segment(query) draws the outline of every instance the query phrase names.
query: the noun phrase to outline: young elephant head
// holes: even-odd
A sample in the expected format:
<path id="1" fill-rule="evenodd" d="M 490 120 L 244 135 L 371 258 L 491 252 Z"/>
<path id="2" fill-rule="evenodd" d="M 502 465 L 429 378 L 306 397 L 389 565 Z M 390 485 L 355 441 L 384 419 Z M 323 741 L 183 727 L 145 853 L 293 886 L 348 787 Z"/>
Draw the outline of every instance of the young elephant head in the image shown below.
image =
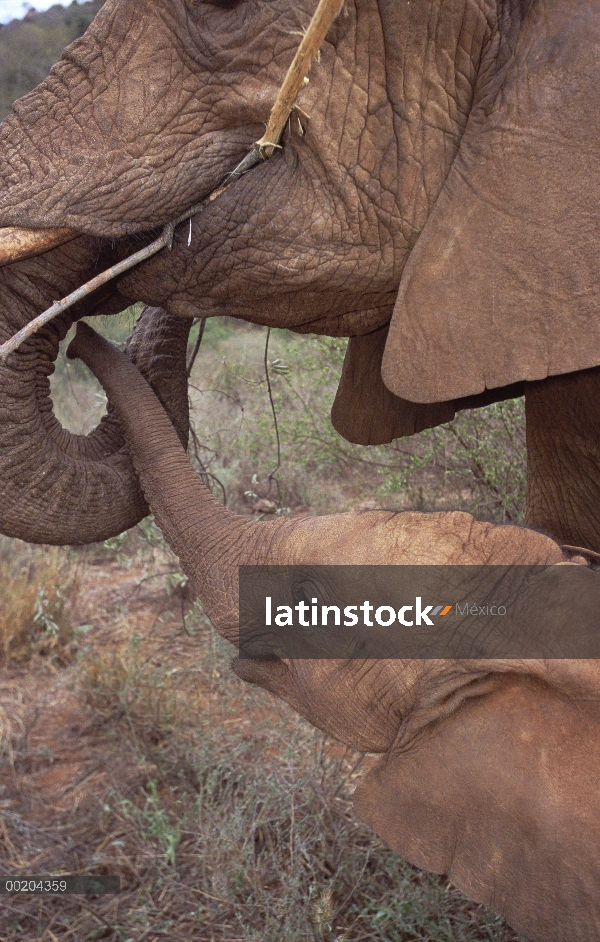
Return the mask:
<path id="1" fill-rule="evenodd" d="M 233 662 L 238 675 L 281 696 L 309 721 L 357 749 L 379 754 L 355 795 L 358 813 L 396 850 L 418 866 L 449 875 L 459 888 L 506 915 L 513 926 L 538 942 L 593 941 L 600 930 L 600 896 L 597 885 L 596 845 L 600 832 L 600 800 L 596 783 L 600 761 L 600 671 L 595 662 L 523 660 L 273 660 Z M 238 568 L 240 564 L 564 564 L 562 550 L 548 538 L 534 531 L 479 523 L 465 513 L 430 514 L 377 512 L 254 523 L 226 511 L 196 477 L 162 407 L 134 366 L 82 324 L 68 354 L 81 357 L 99 377 L 121 421 L 146 498 L 217 629 L 234 643 L 238 636 Z M 583 575 L 595 581 L 597 575 L 584 567 Z"/>
<path id="2" fill-rule="evenodd" d="M 334 419 L 345 435 L 361 442 L 383 441 L 447 419 L 458 408 L 521 392 L 520 382 L 594 366 L 600 361 L 597 228 L 588 216 L 600 192 L 597 39 L 600 22 L 597 7 L 582 0 L 421 0 L 348 0 L 322 47 L 287 129 L 281 154 L 246 174 L 177 233 L 173 248 L 121 280 L 104 303 L 110 312 L 140 299 L 181 317 L 228 314 L 267 324 L 352 337 Z M 80 234 L 75 242 L 50 249 L 43 261 L 19 261 L 0 273 L 0 335 L 6 337 L 47 303 L 105 265 L 124 254 L 128 236 L 149 240 L 151 230 L 172 220 L 210 193 L 263 133 L 265 121 L 316 2 L 308 0 L 107 0 L 86 35 L 69 47 L 47 81 L 15 106 L 15 113 L 0 127 L 0 227 L 59 227 L 53 241 Z M 18 384 L 25 356 L 48 356 L 34 346 L 14 357 L 11 423 L 30 407 L 35 382 Z M 19 441 L 12 440 L 3 448 L 2 480 L 20 482 Z M 47 455 L 38 456 L 39 480 L 46 478 Z M 64 506 L 61 495 L 50 493 L 51 506 Z"/>

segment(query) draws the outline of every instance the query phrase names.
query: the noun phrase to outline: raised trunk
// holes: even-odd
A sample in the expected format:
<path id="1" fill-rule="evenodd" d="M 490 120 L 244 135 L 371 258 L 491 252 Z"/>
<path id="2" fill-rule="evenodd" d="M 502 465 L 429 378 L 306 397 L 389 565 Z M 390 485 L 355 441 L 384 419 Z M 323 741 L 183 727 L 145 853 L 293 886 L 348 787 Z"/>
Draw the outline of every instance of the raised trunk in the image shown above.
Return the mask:
<path id="1" fill-rule="evenodd" d="M 103 540 L 133 526 L 148 513 L 118 422 L 110 411 L 90 436 L 73 435 L 61 427 L 53 414 L 49 382 L 60 343 L 73 322 L 70 316 L 63 314 L 30 339 L 0 367 L 0 533 L 37 543 L 82 544 Z M 38 259 L 21 262 L 0 270 L 0 341 L 4 341 L 53 301 L 84 281 L 97 265 L 97 247 L 83 237 Z M 146 309 L 128 343 L 128 351 L 164 402 L 183 440 L 187 439 L 188 404 L 184 362 L 191 321 L 169 318 L 159 309 Z M 86 308 L 74 309 L 73 318 L 92 313 L 115 313 L 127 304 L 114 293 L 96 296 Z"/>
<path id="2" fill-rule="evenodd" d="M 195 590 L 205 604 L 209 616 L 221 633 L 233 641 L 237 633 L 238 564 L 245 562 L 261 563 L 263 555 L 259 542 L 261 526 L 225 509 L 195 474 L 168 416 L 140 373 L 116 348 L 82 322 L 68 350 L 69 357 L 82 359 L 99 379 L 121 423 L 144 494 L 168 543 L 178 557 Z"/>

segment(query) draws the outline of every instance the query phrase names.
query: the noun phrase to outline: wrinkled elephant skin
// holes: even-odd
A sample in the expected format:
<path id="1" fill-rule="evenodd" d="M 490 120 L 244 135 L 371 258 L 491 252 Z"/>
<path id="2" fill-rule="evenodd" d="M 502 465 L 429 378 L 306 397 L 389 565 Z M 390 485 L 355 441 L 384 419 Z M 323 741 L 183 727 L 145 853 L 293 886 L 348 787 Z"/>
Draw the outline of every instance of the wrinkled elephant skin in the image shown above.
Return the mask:
<path id="1" fill-rule="evenodd" d="M 449 419 L 456 410 L 516 395 L 551 374 L 580 376 L 600 363 L 600 250 L 593 208 L 600 200 L 600 116 L 598 112 L 600 10 L 585 0 L 419 0 L 348 0 L 321 48 L 276 157 L 252 170 L 178 230 L 173 247 L 122 278 L 103 300 L 108 313 L 140 300 L 183 318 L 227 314 L 275 326 L 351 337 L 334 420 L 346 437 L 363 443 L 385 441 Z M 0 271 L 0 335 L 7 336 L 53 298 L 123 254 L 212 191 L 262 134 L 270 109 L 316 3 L 309 0 L 107 0 L 86 34 L 69 47 L 44 84 L 20 101 L 0 129 L 0 227 L 67 229 L 90 237 L 48 251 L 40 261 L 20 262 Z M 565 450 L 592 455 L 593 473 L 580 475 L 576 460 L 566 489 L 555 484 L 564 466 L 550 416 L 536 408 L 542 427 L 530 439 L 532 478 L 541 465 L 552 467 L 541 486 L 533 479 L 528 520 L 567 542 L 597 546 L 600 514 L 600 456 L 593 422 Z M 20 466 L 15 442 L 5 447 L 4 481 Z M 36 445 L 41 478 L 49 449 Z M 38 483 L 19 498 L 37 500 Z M 52 494 L 53 505 L 64 510 L 62 496 Z M 17 394 L 26 410 L 26 384 Z M 580 508 L 593 505 L 593 522 Z"/>

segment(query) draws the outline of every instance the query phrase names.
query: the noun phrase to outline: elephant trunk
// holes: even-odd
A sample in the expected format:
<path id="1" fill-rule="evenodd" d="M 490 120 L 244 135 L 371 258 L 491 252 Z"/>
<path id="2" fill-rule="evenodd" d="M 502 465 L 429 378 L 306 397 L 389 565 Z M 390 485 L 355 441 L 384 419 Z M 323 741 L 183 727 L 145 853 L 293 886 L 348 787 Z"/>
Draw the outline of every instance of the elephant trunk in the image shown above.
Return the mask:
<path id="1" fill-rule="evenodd" d="M 49 380 L 60 345 L 73 321 L 65 314 L 47 325 L 0 365 L 0 532 L 34 543 L 83 544 L 104 540 L 136 524 L 148 511 L 118 422 L 111 410 L 89 436 L 74 435 L 62 428 L 53 413 Z M 0 269 L 0 343 L 10 337 L 36 314 L 80 283 L 97 266 L 97 249 L 88 238 L 82 238 L 47 253 L 42 259 L 28 260 Z M 145 309 L 128 344 L 128 353 L 146 373 L 165 403 L 183 440 L 187 439 L 188 405 L 185 360 L 190 321 L 169 318 L 159 309 Z M 96 298 L 86 309 L 75 310 L 74 317 L 87 313 L 116 313 L 127 304 L 114 292 Z"/>
<path id="2" fill-rule="evenodd" d="M 144 494 L 168 543 L 178 557 L 196 592 L 204 603 L 207 613 L 219 631 L 231 641 L 236 641 L 238 628 L 238 565 L 247 560 L 262 561 L 260 534 L 261 526 L 225 509 L 194 472 L 169 417 L 136 367 L 111 344 L 99 336 L 87 324 L 81 323 L 67 353 L 70 358 L 80 358 L 96 375 L 103 387 L 122 426 Z"/>

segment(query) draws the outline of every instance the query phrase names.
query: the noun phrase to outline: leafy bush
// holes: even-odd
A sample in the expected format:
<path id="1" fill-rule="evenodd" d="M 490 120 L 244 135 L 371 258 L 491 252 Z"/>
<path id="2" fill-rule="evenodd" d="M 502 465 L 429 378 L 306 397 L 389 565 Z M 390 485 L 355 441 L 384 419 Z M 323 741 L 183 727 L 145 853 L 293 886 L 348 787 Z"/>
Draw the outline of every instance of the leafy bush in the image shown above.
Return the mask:
<path id="1" fill-rule="evenodd" d="M 223 483 L 232 507 L 240 510 L 262 497 L 278 501 L 285 508 L 303 506 L 320 513 L 377 505 L 400 509 L 463 509 L 495 522 L 522 522 L 525 502 L 525 427 L 523 400 L 514 400 L 459 414 L 452 423 L 384 446 L 366 448 L 346 442 L 331 426 L 330 413 L 342 366 L 347 341 L 337 338 L 302 336 L 272 329 L 268 356 L 270 380 L 281 445 L 281 465 L 276 475 L 279 490 L 269 476 L 278 463 L 277 437 L 264 368 L 266 331 L 244 324 L 223 335 L 223 327 L 208 321 L 205 332 L 206 339 L 194 368 L 191 396 L 199 462 Z M 213 330 L 221 333 L 214 341 Z"/>

